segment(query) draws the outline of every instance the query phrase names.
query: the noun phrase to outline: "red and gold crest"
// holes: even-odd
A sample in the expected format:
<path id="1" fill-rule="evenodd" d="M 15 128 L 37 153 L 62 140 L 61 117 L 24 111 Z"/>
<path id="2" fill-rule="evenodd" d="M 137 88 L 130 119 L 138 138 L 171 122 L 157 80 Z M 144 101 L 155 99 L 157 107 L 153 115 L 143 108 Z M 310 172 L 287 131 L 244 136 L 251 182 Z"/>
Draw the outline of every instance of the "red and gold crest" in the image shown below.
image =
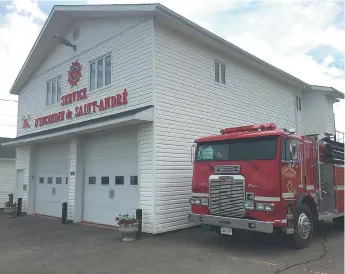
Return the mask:
<path id="1" fill-rule="evenodd" d="M 78 82 L 79 82 L 81 77 L 82 77 L 81 70 L 82 66 L 81 65 L 77 60 L 76 62 L 72 62 L 71 67 L 70 65 L 70 69 L 68 72 L 68 81 L 71 86 L 71 89 L 73 86 L 77 86 Z"/>

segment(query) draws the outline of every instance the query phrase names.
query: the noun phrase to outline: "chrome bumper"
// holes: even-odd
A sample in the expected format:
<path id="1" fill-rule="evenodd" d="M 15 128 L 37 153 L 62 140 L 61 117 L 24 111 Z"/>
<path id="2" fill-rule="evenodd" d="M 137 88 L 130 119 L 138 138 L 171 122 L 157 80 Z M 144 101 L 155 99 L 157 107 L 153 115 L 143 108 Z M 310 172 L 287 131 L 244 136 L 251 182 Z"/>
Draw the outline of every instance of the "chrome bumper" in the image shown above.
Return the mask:
<path id="1" fill-rule="evenodd" d="M 227 217 L 214 216 L 210 215 L 194 214 L 190 213 L 188 217 L 189 217 L 189 222 L 199 225 L 204 224 L 217 226 L 234 228 L 253 231 L 268 233 L 273 233 L 273 223 L 269 222 L 259 221 L 246 219 L 242 219 Z"/>

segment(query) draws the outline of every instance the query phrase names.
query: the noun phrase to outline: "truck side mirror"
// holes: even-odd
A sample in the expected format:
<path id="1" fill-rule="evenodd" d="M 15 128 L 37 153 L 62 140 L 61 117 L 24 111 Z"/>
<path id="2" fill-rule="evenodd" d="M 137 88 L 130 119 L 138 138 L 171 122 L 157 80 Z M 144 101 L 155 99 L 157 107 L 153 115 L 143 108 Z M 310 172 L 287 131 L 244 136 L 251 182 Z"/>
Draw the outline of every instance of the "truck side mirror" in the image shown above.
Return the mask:
<path id="1" fill-rule="evenodd" d="M 196 144 L 193 144 L 191 147 L 191 163 L 194 163 L 195 159 Z"/>

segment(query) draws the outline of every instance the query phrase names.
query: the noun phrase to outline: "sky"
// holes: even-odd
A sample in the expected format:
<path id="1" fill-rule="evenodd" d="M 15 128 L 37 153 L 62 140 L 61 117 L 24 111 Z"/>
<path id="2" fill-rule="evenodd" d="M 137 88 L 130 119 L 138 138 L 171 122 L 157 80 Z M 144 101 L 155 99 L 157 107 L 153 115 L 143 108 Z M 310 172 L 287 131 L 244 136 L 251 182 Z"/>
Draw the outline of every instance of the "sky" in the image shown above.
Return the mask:
<path id="1" fill-rule="evenodd" d="M 244 0 L 161 0 L 160 3 L 193 21 L 201 26 L 267 62 L 310 84 L 331 86 L 345 93 L 345 1 L 329 0 L 283 0 L 279 1 L 273 0 L 260 1 Z M 17 96 L 10 95 L 9 91 L 54 4 L 150 3 L 158 1 L 144 0 L 118 0 L 52 1 L 20 0 L 7 1 L 0 0 L 0 137 L 16 137 Z M 336 129 L 345 132 L 345 99 L 334 105 L 336 121 Z"/>

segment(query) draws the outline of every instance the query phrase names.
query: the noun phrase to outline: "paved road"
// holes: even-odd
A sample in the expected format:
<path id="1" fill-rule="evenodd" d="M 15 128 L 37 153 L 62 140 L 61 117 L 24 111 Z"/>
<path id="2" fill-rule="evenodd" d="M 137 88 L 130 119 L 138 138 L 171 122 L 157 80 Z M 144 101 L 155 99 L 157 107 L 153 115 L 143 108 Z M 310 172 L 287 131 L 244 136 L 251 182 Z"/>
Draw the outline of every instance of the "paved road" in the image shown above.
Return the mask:
<path id="1" fill-rule="evenodd" d="M 59 221 L 30 216 L 14 219 L 10 219 L 0 216 L 0 274 L 60 274 L 64 273 L 97 274 L 117 273 L 168 274 L 173 273 L 200 274 L 205 273 L 214 274 L 263 273 L 261 274 L 278 273 L 286 274 L 297 273 L 332 274 L 344 273 L 344 234 L 337 231 L 329 224 L 321 226 L 311 246 L 303 250 L 292 250 L 284 246 L 277 238 L 260 234 L 246 233 L 222 240 L 215 234 L 202 232 L 197 228 L 150 237 L 146 237 L 139 241 L 128 243 L 119 242 L 119 235 L 117 231 L 83 225 L 61 225 Z"/>

